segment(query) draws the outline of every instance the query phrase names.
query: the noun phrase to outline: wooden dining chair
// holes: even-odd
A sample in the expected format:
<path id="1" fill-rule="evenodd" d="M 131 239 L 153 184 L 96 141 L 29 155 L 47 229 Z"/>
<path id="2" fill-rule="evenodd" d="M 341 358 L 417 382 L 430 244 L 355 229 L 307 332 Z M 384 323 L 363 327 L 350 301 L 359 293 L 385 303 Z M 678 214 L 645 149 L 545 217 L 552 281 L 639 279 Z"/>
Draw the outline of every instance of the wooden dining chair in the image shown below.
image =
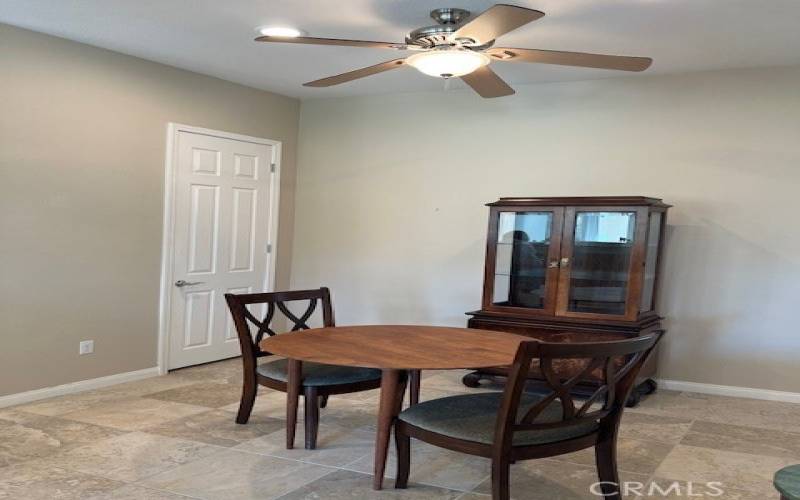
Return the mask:
<path id="1" fill-rule="evenodd" d="M 323 327 L 334 327 L 335 323 L 329 289 L 324 287 L 319 289 L 281 292 L 225 295 L 237 332 L 241 348 L 243 365 L 243 391 L 236 422 L 240 424 L 247 424 L 252 411 L 259 385 L 284 392 L 287 392 L 287 360 L 280 359 L 263 363 L 258 362 L 259 358 L 273 355 L 260 349 L 259 345 L 265 335 L 272 336 L 277 334 L 274 327 L 277 310 L 290 322 L 290 332 L 309 329 L 308 322 L 321 302 Z M 302 366 L 302 392 L 304 399 L 305 449 L 315 449 L 319 422 L 319 410 L 327 405 L 329 395 L 350 393 L 380 388 L 381 371 L 376 369 L 337 366 L 305 362 Z M 288 308 L 287 303 L 308 301 L 303 314 L 296 315 Z M 297 401 L 287 401 L 287 405 L 295 405 L 293 415 L 297 414 Z M 410 397 L 418 401 L 418 390 Z M 286 423 L 293 429 L 296 425 L 296 421 Z M 418 371 L 414 376 L 419 379 Z"/>
<path id="2" fill-rule="evenodd" d="M 600 486 L 605 498 L 620 499 L 616 452 L 618 429 L 627 398 L 643 364 L 662 336 L 662 330 L 647 335 L 624 340 L 586 343 L 546 343 L 533 340 L 521 343 L 509 372 L 508 382 L 504 391 L 447 397 L 423 402 L 400 413 L 395 423 L 395 434 L 398 457 L 396 488 L 407 488 L 410 468 L 410 437 L 444 448 L 491 459 L 492 500 L 506 500 L 510 499 L 509 482 L 510 465 L 520 460 L 549 457 L 594 447 Z M 576 402 L 570 389 L 591 374 L 601 374 L 601 383 L 588 399 Z M 537 393 L 525 392 L 527 376 L 532 364 L 537 365 L 544 376 L 546 388 Z M 576 375 L 557 370 L 557 360 L 581 361 L 583 369 Z"/>

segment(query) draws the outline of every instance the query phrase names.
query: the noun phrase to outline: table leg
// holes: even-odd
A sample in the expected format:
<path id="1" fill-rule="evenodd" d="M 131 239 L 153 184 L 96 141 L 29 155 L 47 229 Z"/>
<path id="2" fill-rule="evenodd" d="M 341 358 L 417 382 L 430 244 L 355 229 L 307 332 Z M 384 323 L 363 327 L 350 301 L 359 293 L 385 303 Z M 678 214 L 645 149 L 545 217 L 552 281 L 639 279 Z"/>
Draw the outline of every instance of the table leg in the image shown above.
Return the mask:
<path id="1" fill-rule="evenodd" d="M 400 411 L 405 392 L 407 376 L 405 371 L 393 369 L 384 369 L 382 372 L 379 410 L 376 439 L 374 467 L 373 489 L 380 490 L 382 486 L 389 446 L 392 423 Z"/>
<path id="2" fill-rule="evenodd" d="M 421 386 L 421 370 L 410 370 L 409 375 L 409 381 L 410 389 L 409 391 L 410 407 L 419 403 L 420 392 Z"/>
<path id="3" fill-rule="evenodd" d="M 294 359 L 288 359 L 287 370 L 287 386 L 286 431 L 286 449 L 293 449 L 294 445 L 296 428 L 299 399 L 302 381 L 302 362 Z"/>

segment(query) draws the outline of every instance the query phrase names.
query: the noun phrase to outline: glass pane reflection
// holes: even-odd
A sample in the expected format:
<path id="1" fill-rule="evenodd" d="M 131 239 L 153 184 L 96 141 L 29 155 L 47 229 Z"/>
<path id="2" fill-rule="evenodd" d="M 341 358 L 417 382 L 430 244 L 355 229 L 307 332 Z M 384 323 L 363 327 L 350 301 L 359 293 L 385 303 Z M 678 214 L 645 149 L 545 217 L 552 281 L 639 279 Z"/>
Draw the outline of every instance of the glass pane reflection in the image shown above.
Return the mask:
<path id="1" fill-rule="evenodd" d="M 636 216 L 635 212 L 578 212 L 576 216 L 573 252 L 571 266 L 568 310 L 575 312 L 621 315 L 625 314 L 625 307 L 631 255 L 634 240 L 635 220 Z"/>
<path id="2" fill-rule="evenodd" d="M 545 285 L 552 219 L 552 212 L 500 212 L 498 222 L 498 240 L 496 244 L 496 258 L 493 303 L 497 305 L 533 308 L 543 308 L 545 304 Z"/>

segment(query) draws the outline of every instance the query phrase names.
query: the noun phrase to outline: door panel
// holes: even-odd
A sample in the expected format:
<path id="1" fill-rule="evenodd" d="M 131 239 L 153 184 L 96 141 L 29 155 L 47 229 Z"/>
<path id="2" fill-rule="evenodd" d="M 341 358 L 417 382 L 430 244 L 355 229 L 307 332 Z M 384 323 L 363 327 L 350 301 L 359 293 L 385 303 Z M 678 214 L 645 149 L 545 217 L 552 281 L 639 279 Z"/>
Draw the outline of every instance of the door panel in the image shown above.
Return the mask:
<path id="1" fill-rule="evenodd" d="M 641 229 L 646 227 L 648 209 L 611 207 L 567 207 L 565 217 L 559 278 L 557 314 L 562 316 L 615 319 L 635 319 L 640 288 L 633 285 L 639 283 L 641 272 L 641 252 L 644 236 Z"/>
<path id="2" fill-rule="evenodd" d="M 491 210 L 489 234 L 496 235 L 494 241 L 490 241 L 487 248 L 489 267 L 486 271 L 489 288 L 484 299 L 484 309 L 531 314 L 553 314 L 555 306 L 557 273 L 558 269 L 554 265 L 558 260 L 563 212 L 561 208 L 544 208 L 527 211 Z"/>
<path id="3" fill-rule="evenodd" d="M 225 292 L 242 293 L 264 290 L 269 280 L 267 273 L 267 257 L 273 175 L 269 167 L 274 162 L 272 146 L 182 131 L 177 134 L 172 276 L 172 282 L 181 285 L 173 287 L 171 298 L 169 365 L 171 369 L 232 357 L 239 354 L 238 341 L 224 301 Z"/>

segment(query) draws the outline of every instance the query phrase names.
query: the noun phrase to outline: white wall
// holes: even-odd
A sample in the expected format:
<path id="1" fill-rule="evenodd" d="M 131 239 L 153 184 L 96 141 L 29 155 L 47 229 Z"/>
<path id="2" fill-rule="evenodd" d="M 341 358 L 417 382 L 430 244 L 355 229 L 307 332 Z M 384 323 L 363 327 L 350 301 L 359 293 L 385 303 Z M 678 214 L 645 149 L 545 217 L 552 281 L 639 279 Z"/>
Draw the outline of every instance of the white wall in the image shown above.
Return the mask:
<path id="1" fill-rule="evenodd" d="M 522 86 L 514 97 L 484 101 L 466 90 L 310 101 L 302 102 L 292 287 L 331 286 L 340 323 L 416 323 L 464 325 L 464 312 L 479 308 L 487 211 L 483 204 L 501 196 L 642 195 L 661 197 L 672 205 L 660 310 L 668 319 L 669 336 L 661 352 L 661 378 L 800 392 L 800 334 L 796 317 L 800 302 L 800 219 L 795 197 L 800 187 L 800 68 L 795 67 Z"/>

